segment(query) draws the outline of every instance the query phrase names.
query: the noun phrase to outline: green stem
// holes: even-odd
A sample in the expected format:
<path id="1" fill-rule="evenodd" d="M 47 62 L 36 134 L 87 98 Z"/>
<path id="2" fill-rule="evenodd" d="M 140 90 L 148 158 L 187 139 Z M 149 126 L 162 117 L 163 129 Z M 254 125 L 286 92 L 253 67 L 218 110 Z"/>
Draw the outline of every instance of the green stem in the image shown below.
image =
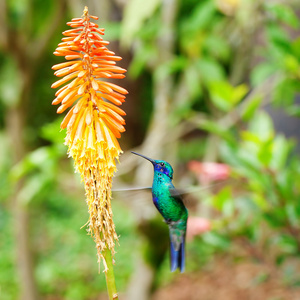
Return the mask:
<path id="1" fill-rule="evenodd" d="M 106 249 L 103 254 L 104 258 L 106 262 L 107 267 L 107 271 L 105 272 L 107 289 L 108 290 L 109 300 L 118 300 L 118 295 L 115 282 L 115 278 L 113 268 L 113 263 L 111 253 L 109 249 Z"/>

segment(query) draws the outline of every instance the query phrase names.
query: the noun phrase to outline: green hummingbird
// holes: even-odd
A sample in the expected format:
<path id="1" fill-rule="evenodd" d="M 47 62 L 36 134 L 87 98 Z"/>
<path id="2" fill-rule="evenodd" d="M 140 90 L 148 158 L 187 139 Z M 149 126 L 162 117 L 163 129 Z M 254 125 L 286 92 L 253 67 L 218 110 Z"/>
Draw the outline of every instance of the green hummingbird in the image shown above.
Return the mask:
<path id="1" fill-rule="evenodd" d="M 152 188 L 152 194 L 153 202 L 157 209 L 163 217 L 165 222 L 169 226 L 170 244 L 171 268 L 172 272 L 179 268 L 182 273 L 185 267 L 185 240 L 187 225 L 188 211 L 184 204 L 179 192 L 177 191 L 172 183 L 173 175 L 173 170 L 171 166 L 168 162 L 161 160 L 155 160 L 135 152 L 131 152 L 134 154 L 143 157 L 152 163 L 154 167 L 154 174 Z"/>

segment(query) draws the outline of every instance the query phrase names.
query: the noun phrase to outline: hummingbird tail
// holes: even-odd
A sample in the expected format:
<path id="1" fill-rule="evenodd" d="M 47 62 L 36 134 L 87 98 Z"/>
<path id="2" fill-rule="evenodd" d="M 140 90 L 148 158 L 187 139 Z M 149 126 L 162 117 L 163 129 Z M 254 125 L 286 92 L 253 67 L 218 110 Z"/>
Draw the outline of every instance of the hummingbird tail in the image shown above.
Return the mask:
<path id="1" fill-rule="evenodd" d="M 181 273 L 183 273 L 185 268 L 185 236 L 183 236 L 180 243 L 178 243 L 174 242 L 174 238 L 173 240 L 171 235 L 170 240 L 170 245 L 171 265 L 171 271 L 173 272 L 178 268 L 180 269 Z"/>

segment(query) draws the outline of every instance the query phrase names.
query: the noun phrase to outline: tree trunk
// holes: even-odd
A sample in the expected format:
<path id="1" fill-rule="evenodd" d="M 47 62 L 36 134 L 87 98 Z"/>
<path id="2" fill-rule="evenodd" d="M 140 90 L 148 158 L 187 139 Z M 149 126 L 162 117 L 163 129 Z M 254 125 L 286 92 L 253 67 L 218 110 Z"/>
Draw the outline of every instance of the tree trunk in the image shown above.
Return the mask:
<path id="1" fill-rule="evenodd" d="M 15 224 L 15 229 L 17 264 L 19 274 L 21 291 L 20 296 L 20 300 L 36 300 L 39 298 L 34 277 L 33 262 L 30 246 L 29 213 L 27 205 L 24 205 L 19 197 L 19 193 L 22 189 L 24 185 L 24 180 L 20 180 L 15 184 L 15 189 L 12 195 L 12 207 Z M 23 159 L 26 153 L 25 141 L 23 137 L 24 127 L 24 111 L 21 105 L 17 105 L 19 106 L 11 108 L 7 111 L 6 125 L 7 131 L 11 142 L 11 146 L 14 163 L 17 163 Z"/>

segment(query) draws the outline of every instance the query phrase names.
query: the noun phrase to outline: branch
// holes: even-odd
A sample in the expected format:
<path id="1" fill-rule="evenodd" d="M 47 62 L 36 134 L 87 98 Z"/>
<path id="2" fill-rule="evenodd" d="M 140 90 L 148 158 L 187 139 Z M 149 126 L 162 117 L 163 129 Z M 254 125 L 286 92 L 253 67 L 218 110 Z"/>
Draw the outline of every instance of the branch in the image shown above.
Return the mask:
<path id="1" fill-rule="evenodd" d="M 7 5 L 6 0 L 2 0 L 1 2 L 0 0 L 0 47 L 6 49 L 8 46 L 8 34 L 7 9 Z"/>

